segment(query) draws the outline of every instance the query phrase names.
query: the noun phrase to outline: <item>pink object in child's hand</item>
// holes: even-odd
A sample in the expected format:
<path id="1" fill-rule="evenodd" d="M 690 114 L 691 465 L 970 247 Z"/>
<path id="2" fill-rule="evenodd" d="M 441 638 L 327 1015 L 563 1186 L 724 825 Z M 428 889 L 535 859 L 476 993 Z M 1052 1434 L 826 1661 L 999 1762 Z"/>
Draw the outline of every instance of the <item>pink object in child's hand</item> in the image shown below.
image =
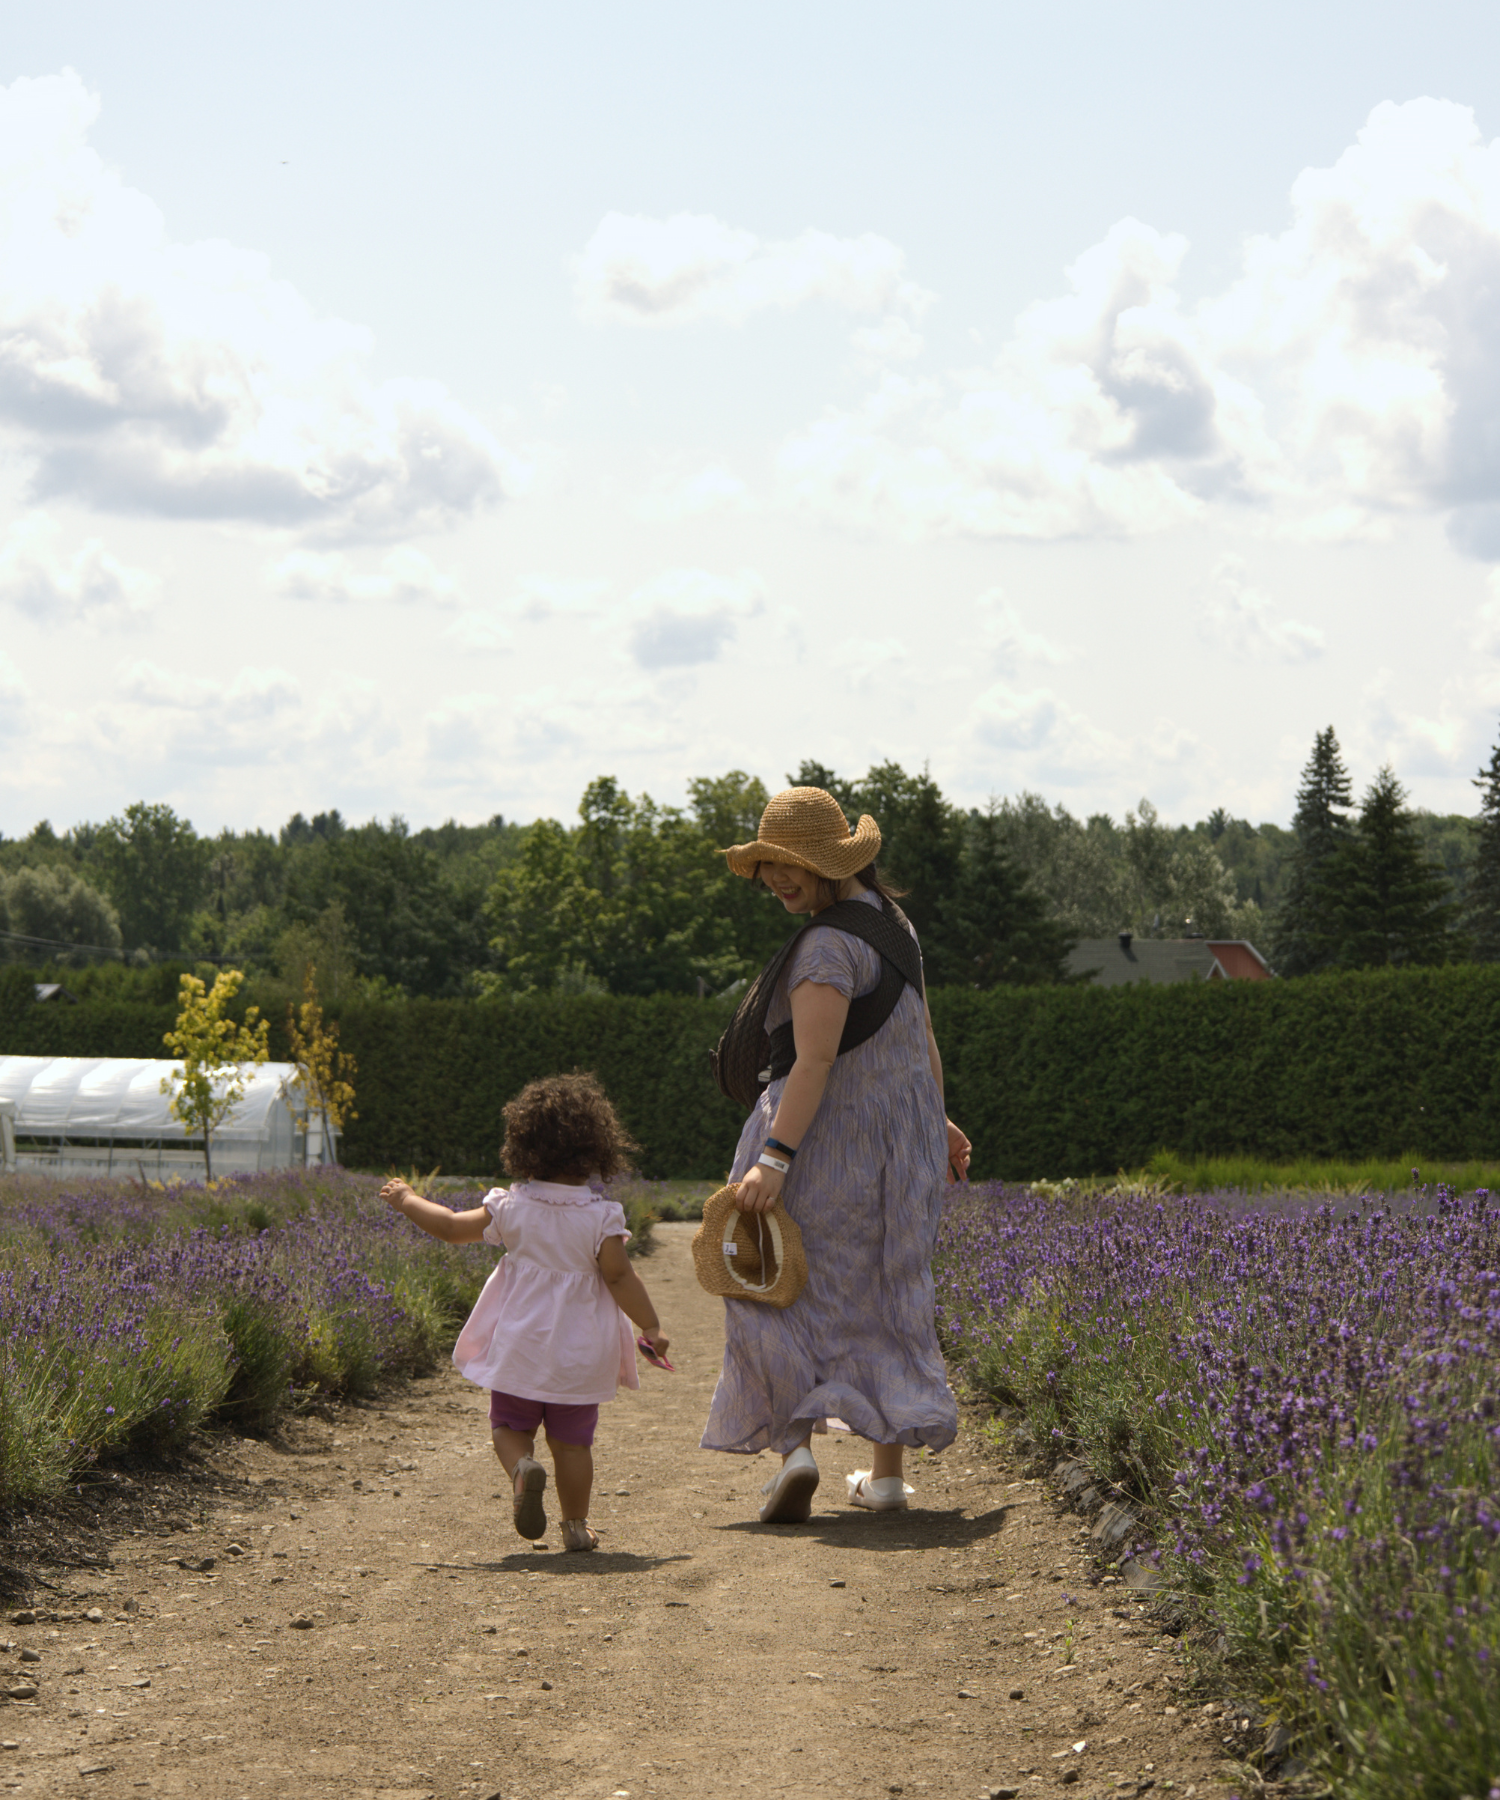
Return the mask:
<path id="1" fill-rule="evenodd" d="M 663 1356 L 658 1355 L 646 1338 L 638 1336 L 637 1347 L 652 1365 L 663 1369 L 669 1372 L 675 1372 L 674 1365 Z"/>

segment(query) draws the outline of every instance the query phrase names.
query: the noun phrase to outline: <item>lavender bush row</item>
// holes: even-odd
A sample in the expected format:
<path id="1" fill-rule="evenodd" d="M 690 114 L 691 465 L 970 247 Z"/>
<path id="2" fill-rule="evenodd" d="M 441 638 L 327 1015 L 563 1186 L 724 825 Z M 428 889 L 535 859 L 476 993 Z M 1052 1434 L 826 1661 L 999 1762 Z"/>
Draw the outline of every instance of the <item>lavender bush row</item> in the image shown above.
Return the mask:
<path id="1" fill-rule="evenodd" d="M 430 1367 L 446 1350 L 496 1260 L 491 1249 L 442 1245 L 391 1213 L 377 1198 L 381 1178 L 328 1168 L 231 1178 L 203 1187 L 97 1179 L 67 1186 L 39 1176 L 0 1179 L 0 1503 L 55 1494 L 88 1463 L 113 1454 L 160 1454 L 178 1446 L 193 1427 L 217 1419 L 246 1432 L 264 1431 L 312 1395 L 367 1395 L 384 1379 Z M 482 1189 L 441 1195 L 455 1209 L 478 1205 Z M 641 1237 L 649 1232 L 648 1216 L 632 1222 Z"/>
<path id="2" fill-rule="evenodd" d="M 1500 1621 L 1493 1607 L 1500 1566 L 1500 1219 L 1483 1191 L 1462 1202 L 1443 1189 L 1415 1194 L 1410 1205 L 1283 1206 L 1219 1195 L 1162 1203 L 1125 1199 L 1081 1203 L 995 1186 L 955 1202 L 945 1222 L 938 1260 L 939 1321 L 949 1352 L 977 1388 L 1026 1414 L 1035 1436 L 1083 1459 L 1138 1500 L 1169 1578 L 1204 1597 L 1235 1659 L 1327 1762 L 1341 1796 L 1500 1796 Z"/>

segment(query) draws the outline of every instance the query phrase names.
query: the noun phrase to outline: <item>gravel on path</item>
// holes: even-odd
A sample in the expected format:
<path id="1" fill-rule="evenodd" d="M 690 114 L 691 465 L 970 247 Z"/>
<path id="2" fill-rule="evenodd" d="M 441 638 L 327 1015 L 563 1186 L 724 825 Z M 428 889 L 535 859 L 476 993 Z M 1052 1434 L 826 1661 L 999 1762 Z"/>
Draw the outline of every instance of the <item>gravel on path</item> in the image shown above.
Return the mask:
<path id="1" fill-rule="evenodd" d="M 1212 1712 L 1187 1704 L 1178 1653 L 1127 1589 L 1093 1584 L 1081 1523 L 1008 1462 L 976 1419 L 942 1456 L 912 1458 L 913 1511 L 872 1516 L 846 1507 L 844 1473 L 869 1463 L 866 1445 L 834 1436 L 814 1440 L 824 1478 L 807 1526 L 760 1527 L 755 1509 L 775 1458 L 734 1458 L 696 1448 L 722 1349 L 722 1304 L 697 1289 L 688 1248 L 694 1225 L 660 1225 L 642 1271 L 671 1336 L 676 1375 L 642 1367 L 642 1387 L 602 1409 L 593 1521 L 602 1538 L 596 1554 L 562 1553 L 550 1485 L 548 1535 L 534 1547 L 515 1537 L 481 1395 L 449 1370 L 384 1399 L 299 1423 L 280 1445 L 229 1438 L 213 1458 L 219 1496 L 197 1526 L 118 1539 L 110 1570 L 68 1570 L 38 1595 L 35 1623 L 5 1625 L 4 1686 L 36 1685 L 37 1698 L 0 1701 L 0 1791 L 23 1795 L 182 1796 L 197 1800 L 712 1800 L 725 1795 L 824 1797 L 1161 1794 L 1223 1798 L 1221 1732 Z"/>

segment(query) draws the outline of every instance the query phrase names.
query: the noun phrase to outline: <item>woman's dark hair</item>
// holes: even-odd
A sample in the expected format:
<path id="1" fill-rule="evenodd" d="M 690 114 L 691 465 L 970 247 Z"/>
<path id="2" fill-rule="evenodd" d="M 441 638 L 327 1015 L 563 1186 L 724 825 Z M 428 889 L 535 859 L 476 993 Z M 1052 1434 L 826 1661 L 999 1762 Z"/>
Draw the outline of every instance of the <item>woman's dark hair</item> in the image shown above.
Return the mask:
<path id="1" fill-rule="evenodd" d="M 627 1168 L 629 1155 L 639 1149 L 622 1126 L 604 1090 L 592 1074 L 574 1073 L 534 1080 L 504 1107 L 505 1137 L 501 1158 L 507 1173 L 519 1179 L 582 1181 L 596 1173 L 608 1181 Z"/>
<path id="2" fill-rule="evenodd" d="M 910 891 L 889 884 L 879 875 L 876 863 L 872 862 L 856 873 L 854 877 L 863 887 L 872 891 L 885 900 L 894 901 L 906 895 Z M 820 909 L 837 902 L 839 887 L 843 884 L 818 874 L 817 879 L 817 901 Z M 758 861 L 755 865 L 752 881 L 759 882 L 762 864 Z"/>
<path id="3" fill-rule="evenodd" d="M 906 895 L 909 891 L 889 884 L 880 877 L 876 863 L 872 862 L 854 876 L 863 888 L 871 890 L 884 900 L 894 901 Z M 819 875 L 818 880 L 818 898 L 820 906 L 832 905 L 838 898 L 838 889 L 842 884 Z"/>

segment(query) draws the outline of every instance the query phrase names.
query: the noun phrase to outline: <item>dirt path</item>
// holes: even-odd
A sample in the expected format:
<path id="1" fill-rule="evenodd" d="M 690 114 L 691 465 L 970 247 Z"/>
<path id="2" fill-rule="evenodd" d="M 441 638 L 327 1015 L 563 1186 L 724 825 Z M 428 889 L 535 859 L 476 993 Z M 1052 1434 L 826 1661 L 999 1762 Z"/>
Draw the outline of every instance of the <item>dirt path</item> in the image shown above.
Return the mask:
<path id="1" fill-rule="evenodd" d="M 39 1698 L 0 1707 L 0 1788 L 24 1795 L 191 1796 L 195 1800 L 420 1800 L 735 1796 L 978 1796 L 993 1788 L 1080 1796 L 1155 1791 L 1219 1796 L 1220 1730 L 1195 1710 L 1173 1711 L 1178 1658 L 1121 1587 L 1089 1587 L 1080 1524 L 998 1457 L 978 1427 L 910 1470 L 922 1510 L 882 1517 L 847 1510 L 842 1475 L 862 1460 L 857 1441 L 817 1439 L 823 1482 L 810 1526 L 760 1528 L 754 1511 L 772 1460 L 731 1458 L 695 1448 L 721 1353 L 721 1308 L 692 1282 L 688 1225 L 664 1226 L 643 1270 L 674 1340 L 675 1376 L 643 1369 L 641 1390 L 603 1409 L 594 1518 L 604 1544 L 591 1556 L 527 1547 L 513 1535 L 480 1395 L 451 1372 L 415 1385 L 398 1399 L 302 1423 L 282 1448 L 232 1440 L 215 1462 L 214 1499 L 202 1525 L 118 1540 L 113 1569 L 38 1589 L 38 1623 L 12 1625 L 8 1669 L 37 1682 Z M 171 1561 L 212 1557 L 212 1569 L 193 1573 Z M 1075 1618 L 1072 1662 L 1062 1633 Z"/>

